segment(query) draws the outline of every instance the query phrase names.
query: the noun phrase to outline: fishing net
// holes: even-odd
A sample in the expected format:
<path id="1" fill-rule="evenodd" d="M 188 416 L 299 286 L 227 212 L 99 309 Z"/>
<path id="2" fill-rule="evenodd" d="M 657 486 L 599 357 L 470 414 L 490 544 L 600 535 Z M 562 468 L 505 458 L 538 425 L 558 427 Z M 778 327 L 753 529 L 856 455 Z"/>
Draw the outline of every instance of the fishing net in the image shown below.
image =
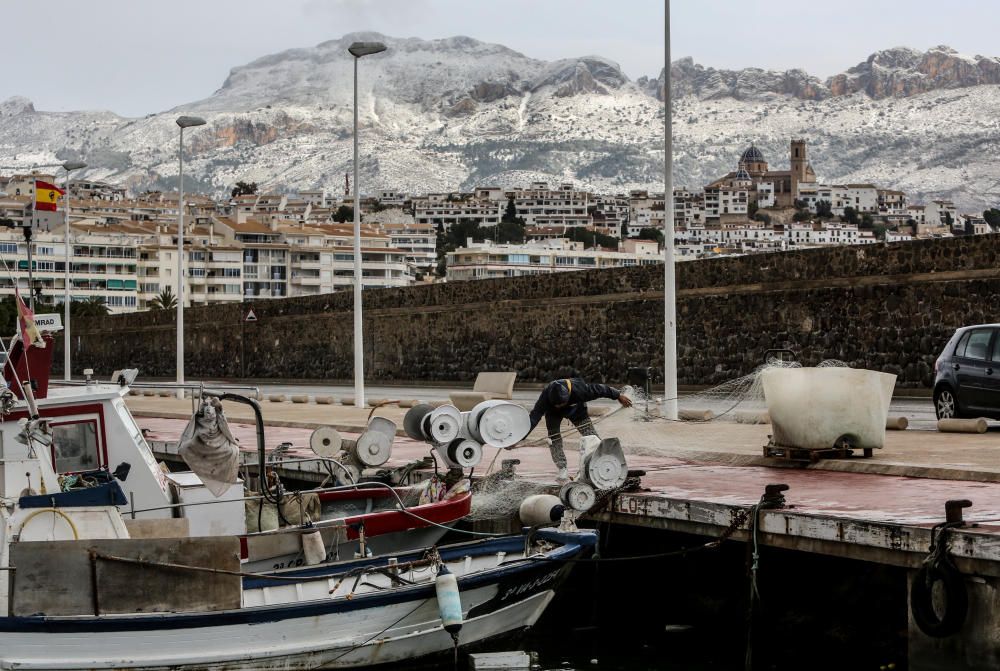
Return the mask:
<path id="1" fill-rule="evenodd" d="M 687 448 L 703 448 L 726 443 L 733 423 L 761 425 L 748 440 L 764 445 L 770 430 L 762 379 L 764 371 L 773 368 L 801 368 L 801 363 L 773 359 L 748 374 L 713 387 L 683 396 L 678 399 L 679 420 L 666 419 L 662 399 L 655 396 L 648 399 L 640 388 L 629 388 L 627 392 L 634 402 L 632 407 L 611 406 L 606 414 L 598 414 L 596 404 L 592 405 L 592 416 L 596 432 L 603 438 L 618 438 L 626 455 L 663 456 Z M 475 520 L 500 519 L 514 514 L 525 497 L 547 491 L 546 487 L 497 470 L 476 483 L 470 519 Z M 581 434 L 565 421 L 562 430 L 567 454 L 573 455 Z M 534 437 L 514 447 L 514 451 L 522 447 L 548 450 L 546 439 Z M 836 360 L 824 360 L 817 367 L 849 367 L 846 363 Z"/>

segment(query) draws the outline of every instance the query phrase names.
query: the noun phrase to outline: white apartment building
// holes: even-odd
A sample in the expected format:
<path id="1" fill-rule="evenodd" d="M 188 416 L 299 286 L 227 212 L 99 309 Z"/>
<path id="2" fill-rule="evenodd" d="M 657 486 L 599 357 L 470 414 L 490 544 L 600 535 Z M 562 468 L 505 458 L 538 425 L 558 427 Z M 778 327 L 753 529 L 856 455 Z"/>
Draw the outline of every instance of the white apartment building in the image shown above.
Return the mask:
<path id="1" fill-rule="evenodd" d="M 897 190 L 883 189 L 877 189 L 877 195 L 878 211 L 880 215 L 886 216 L 891 215 L 905 215 L 907 210 L 907 203 L 905 193 Z"/>
<path id="2" fill-rule="evenodd" d="M 527 189 L 516 189 L 507 192 L 507 196 L 513 196 L 518 217 L 524 220 L 526 226 L 553 226 L 557 225 L 574 226 L 586 226 L 590 224 L 588 209 L 590 204 L 590 194 L 585 191 L 579 191 L 571 184 L 562 184 L 557 188 L 550 188 L 546 182 L 535 182 Z"/>
<path id="3" fill-rule="evenodd" d="M 849 184 L 845 186 L 847 192 L 847 201 L 844 207 L 851 207 L 860 215 L 864 213 L 874 214 L 878 212 L 878 190 L 874 185 L 868 184 Z"/>
<path id="4" fill-rule="evenodd" d="M 450 230 L 451 226 L 463 222 L 472 222 L 484 227 L 494 226 L 500 222 L 506 208 L 506 201 L 491 200 L 468 197 L 462 199 L 449 200 L 413 199 L 413 215 L 416 223 L 430 225 L 436 230 L 440 227 L 445 231 Z M 522 216 L 519 209 L 518 216 Z"/>
<path id="5" fill-rule="evenodd" d="M 637 237 L 643 228 L 655 228 L 663 231 L 665 224 L 665 202 L 664 195 L 655 193 L 651 194 L 646 191 L 636 190 L 629 193 L 629 219 L 627 233 L 629 238 Z"/>
<path id="6" fill-rule="evenodd" d="M 401 192 L 390 190 L 384 190 L 379 192 L 378 199 L 378 203 L 386 207 L 403 207 L 407 198 L 407 194 Z"/>
<path id="7" fill-rule="evenodd" d="M 405 254 L 405 259 L 413 272 L 434 267 L 437 263 L 437 235 L 434 227 L 428 224 L 421 224 L 400 222 L 380 224 L 378 230 L 389 237 L 391 247 L 401 250 Z"/>
<path id="8" fill-rule="evenodd" d="M 565 239 L 554 239 L 517 245 L 504 244 L 500 245 L 490 242 L 478 243 L 468 240 L 467 245 L 447 254 L 447 277 L 448 281 L 509 277 L 557 272 L 663 263 L 656 241 L 626 240 L 621 251 L 589 248 L 585 248 L 583 244 Z"/>
<path id="9" fill-rule="evenodd" d="M 953 224 L 957 219 L 957 211 L 954 203 L 950 200 L 933 200 L 925 205 L 925 223 L 929 226 L 946 226 L 949 219 Z"/>
<path id="10" fill-rule="evenodd" d="M 131 311 L 136 308 L 138 287 L 136 249 L 131 241 L 110 231 L 96 236 L 74 226 L 71 230 L 70 255 L 70 296 L 72 301 L 84 301 L 96 297 L 102 299 L 113 313 Z M 32 280 L 40 295 L 35 301 L 41 305 L 53 305 L 62 303 L 65 292 L 65 246 L 63 230 L 49 232 L 35 231 L 32 241 Z M 0 295 L 13 296 L 15 285 L 26 303 L 29 297 L 27 244 L 21 229 L 0 228 Z M 36 306 L 36 312 L 46 311 Z"/>

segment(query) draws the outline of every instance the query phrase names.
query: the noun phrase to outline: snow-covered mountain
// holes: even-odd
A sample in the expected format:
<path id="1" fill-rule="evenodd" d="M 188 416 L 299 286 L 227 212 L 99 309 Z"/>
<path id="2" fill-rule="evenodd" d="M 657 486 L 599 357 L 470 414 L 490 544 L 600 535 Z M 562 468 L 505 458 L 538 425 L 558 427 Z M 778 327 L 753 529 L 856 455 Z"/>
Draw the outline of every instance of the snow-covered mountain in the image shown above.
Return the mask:
<path id="1" fill-rule="evenodd" d="M 389 51 L 360 60 L 359 105 L 363 190 L 396 189 L 416 193 L 486 185 L 515 185 L 534 180 L 569 181 L 603 192 L 662 188 L 662 77 L 631 82 L 614 62 L 596 55 L 545 63 L 500 46 L 462 37 L 439 40 L 402 39 L 367 33 L 267 56 L 232 70 L 220 89 L 206 99 L 134 120 L 105 112 L 50 113 L 38 111 L 23 97 L 0 102 L 0 162 L 24 166 L 82 157 L 89 163 L 86 177 L 123 182 L 136 189 L 176 187 L 177 115 L 194 114 L 206 117 L 209 125 L 186 132 L 185 187 L 220 193 L 239 180 L 255 181 L 273 189 L 325 188 L 337 194 L 352 163 L 353 61 L 346 46 L 360 39 L 386 42 Z M 785 166 L 789 139 L 806 137 L 813 167 L 823 181 L 867 181 L 907 190 L 914 199 L 947 195 L 969 210 L 1000 203 L 1000 169 L 991 162 L 1000 144 L 1000 122 L 992 113 L 1000 101 L 1000 60 L 963 56 L 943 46 L 924 53 L 902 48 L 878 52 L 859 65 L 824 82 L 801 71 L 715 70 L 684 59 L 673 63 L 676 183 L 697 187 L 731 168 L 745 144 L 756 142 L 773 166 Z"/>

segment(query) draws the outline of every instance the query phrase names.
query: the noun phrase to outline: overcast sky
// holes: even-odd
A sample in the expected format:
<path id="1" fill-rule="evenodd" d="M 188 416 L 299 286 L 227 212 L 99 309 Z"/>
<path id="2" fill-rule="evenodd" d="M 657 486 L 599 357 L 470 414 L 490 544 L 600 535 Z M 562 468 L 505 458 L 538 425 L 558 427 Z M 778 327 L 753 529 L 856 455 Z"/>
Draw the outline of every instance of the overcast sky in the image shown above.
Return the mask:
<path id="1" fill-rule="evenodd" d="M 126 116 L 140 116 L 206 97 L 220 87 L 231 68 L 284 49 L 311 46 L 358 30 L 373 30 L 393 36 L 431 39 L 459 35 L 500 43 L 538 59 L 553 59 L 596 54 L 618 61 L 629 78 L 658 74 L 663 62 L 663 0 L 87 0 L 47 0 L 43 3 L 5 2 L 0 101 L 14 95 L 28 96 L 39 110 L 109 109 Z M 962 52 L 1000 55 L 995 36 L 1000 20 L 1000 2 L 985 0 L 844 0 L 821 2 L 779 0 L 672 0 L 673 59 L 691 55 L 700 64 L 729 68 L 754 66 L 772 69 L 803 68 L 821 78 L 845 70 L 876 50 L 901 45 L 922 48 L 945 43 Z"/>

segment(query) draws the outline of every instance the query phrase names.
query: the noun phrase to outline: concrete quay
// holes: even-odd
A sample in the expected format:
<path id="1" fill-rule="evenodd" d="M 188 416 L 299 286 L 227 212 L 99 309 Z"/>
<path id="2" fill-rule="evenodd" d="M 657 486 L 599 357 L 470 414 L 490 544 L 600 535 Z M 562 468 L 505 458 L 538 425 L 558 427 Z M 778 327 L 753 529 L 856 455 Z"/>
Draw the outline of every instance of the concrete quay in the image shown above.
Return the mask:
<path id="1" fill-rule="evenodd" d="M 908 623 L 909 669 L 1000 669 L 1000 428 L 994 423 L 986 434 L 941 434 L 928 428 L 932 423 L 919 418 L 910 424 L 921 428 L 887 432 L 886 446 L 869 458 L 825 460 L 799 468 L 761 456 L 770 431 L 768 425 L 744 425 L 731 422 L 685 423 L 636 421 L 635 412 L 626 411 L 596 425 L 603 437 L 620 436 L 631 468 L 645 471 L 640 490 L 617 495 L 609 506 L 592 517 L 611 524 L 716 538 L 740 512 L 758 502 L 767 484 L 787 484 L 784 508 L 761 511 L 758 538 L 760 546 L 895 567 L 899 580 L 909 583 L 928 554 L 933 526 L 945 520 L 945 501 L 967 498 L 973 505 L 964 511 L 965 527 L 950 531 L 950 548 L 956 567 L 964 574 L 969 597 L 968 623 L 957 635 L 934 639 L 923 634 L 909 615 Z M 370 411 L 353 407 L 263 402 L 269 449 L 284 441 L 292 444 L 288 459 L 309 456 L 308 440 L 313 427 L 327 424 L 353 435 L 362 429 Z M 131 396 L 128 402 L 160 458 L 176 458 L 176 441 L 190 413 L 191 401 Z M 518 458 L 517 475 L 541 485 L 554 485 L 555 470 L 545 445 L 502 450 L 486 447 L 481 473 L 509 458 Z M 246 450 L 254 449 L 256 439 L 243 407 L 227 406 L 234 432 Z M 425 457 L 428 446 L 401 436 L 394 445 L 392 466 Z M 322 479 L 319 465 L 292 464 L 302 479 Z M 389 406 L 374 411 L 399 422 L 406 410 Z M 566 439 L 571 472 L 579 464 L 573 436 Z M 747 531 L 740 528 L 732 538 L 747 541 Z M 537 429 L 527 442 L 542 436 Z"/>

